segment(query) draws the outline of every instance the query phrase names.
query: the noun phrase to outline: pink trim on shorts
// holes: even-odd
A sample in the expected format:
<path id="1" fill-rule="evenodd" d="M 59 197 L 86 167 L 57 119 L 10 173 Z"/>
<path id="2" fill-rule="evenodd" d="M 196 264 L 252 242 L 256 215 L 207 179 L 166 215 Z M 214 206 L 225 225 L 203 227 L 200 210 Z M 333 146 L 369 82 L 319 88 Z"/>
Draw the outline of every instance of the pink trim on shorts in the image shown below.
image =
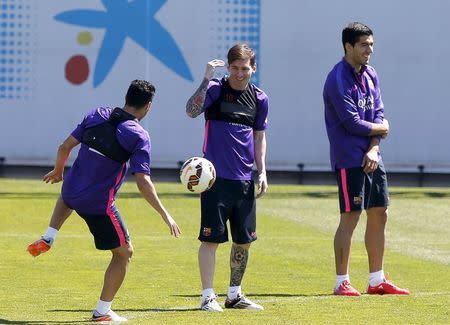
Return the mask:
<path id="1" fill-rule="evenodd" d="M 203 147 L 203 153 L 206 153 L 206 149 L 208 137 L 209 129 L 209 120 L 206 121 L 205 129 L 205 133 Z"/>
<path id="2" fill-rule="evenodd" d="M 344 197 L 345 207 L 345 212 L 349 212 L 351 211 L 347 185 L 346 170 L 345 168 L 344 168 L 340 170 L 341 174 L 342 189 Z"/>
<path id="3" fill-rule="evenodd" d="M 114 191 L 116 186 L 117 186 L 121 179 L 123 172 L 123 165 L 122 168 L 116 179 L 115 185 L 110 189 L 109 194 L 109 198 L 106 213 L 109 216 L 112 223 L 116 231 L 120 241 L 120 246 L 122 246 L 126 245 L 126 238 L 122 228 L 115 214 L 112 210 L 112 205 L 114 202 Z"/>

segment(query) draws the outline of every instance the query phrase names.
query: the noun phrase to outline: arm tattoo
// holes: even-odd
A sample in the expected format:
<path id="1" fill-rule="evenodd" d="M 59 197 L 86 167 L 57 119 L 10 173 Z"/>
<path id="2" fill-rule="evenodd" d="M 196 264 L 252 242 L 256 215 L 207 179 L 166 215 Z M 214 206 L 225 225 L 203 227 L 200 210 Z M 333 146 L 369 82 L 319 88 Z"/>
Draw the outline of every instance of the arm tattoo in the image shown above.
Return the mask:
<path id="1" fill-rule="evenodd" d="M 208 79 L 204 78 L 200 86 L 192 96 L 191 96 L 186 105 L 186 112 L 189 117 L 194 118 L 201 114 L 201 110 L 202 108 L 204 103 L 209 81 Z"/>
<path id="2" fill-rule="evenodd" d="M 233 245 L 231 250 L 230 261 L 231 274 L 230 279 L 230 286 L 237 286 L 241 285 L 242 279 L 247 265 L 249 250 L 242 247 L 235 245 Z"/>

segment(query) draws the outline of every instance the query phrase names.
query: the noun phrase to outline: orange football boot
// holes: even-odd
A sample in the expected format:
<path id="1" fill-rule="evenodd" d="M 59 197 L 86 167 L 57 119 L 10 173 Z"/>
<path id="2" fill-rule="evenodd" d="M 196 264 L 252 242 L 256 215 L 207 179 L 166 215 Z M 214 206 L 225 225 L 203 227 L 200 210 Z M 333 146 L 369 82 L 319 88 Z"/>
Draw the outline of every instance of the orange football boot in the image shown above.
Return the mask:
<path id="1" fill-rule="evenodd" d="M 42 238 L 34 242 L 28 246 L 27 251 L 34 257 L 38 256 L 43 253 L 47 252 L 51 247 L 51 241 L 46 241 L 46 240 Z"/>

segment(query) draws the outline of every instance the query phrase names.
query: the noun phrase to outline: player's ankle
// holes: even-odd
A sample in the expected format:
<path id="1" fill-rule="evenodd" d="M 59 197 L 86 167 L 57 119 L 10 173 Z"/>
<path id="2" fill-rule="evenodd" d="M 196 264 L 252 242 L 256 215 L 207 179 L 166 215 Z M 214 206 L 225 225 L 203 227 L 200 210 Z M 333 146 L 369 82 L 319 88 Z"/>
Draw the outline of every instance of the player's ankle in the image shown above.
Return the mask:
<path id="1" fill-rule="evenodd" d="M 373 287 L 380 285 L 381 283 L 385 281 L 385 277 L 383 269 L 380 269 L 382 270 L 370 273 L 369 274 L 369 285 Z"/>
<path id="2" fill-rule="evenodd" d="M 111 309 L 112 301 L 104 301 L 100 299 L 98 302 L 96 307 L 94 313 L 96 312 L 100 315 L 104 315 L 107 314 L 110 309 Z"/>
<path id="3" fill-rule="evenodd" d="M 51 246 L 53 243 L 58 233 L 58 230 L 52 227 L 48 227 L 47 231 L 46 232 L 42 237 L 43 241 L 44 239 L 46 243 Z"/>
<path id="4" fill-rule="evenodd" d="M 213 288 L 207 288 L 202 291 L 202 301 L 203 301 L 208 297 L 212 297 L 214 296 L 215 298 L 215 294 Z"/>
<path id="5" fill-rule="evenodd" d="M 241 286 L 230 286 L 228 290 L 227 298 L 232 299 L 236 299 L 241 292 Z"/>

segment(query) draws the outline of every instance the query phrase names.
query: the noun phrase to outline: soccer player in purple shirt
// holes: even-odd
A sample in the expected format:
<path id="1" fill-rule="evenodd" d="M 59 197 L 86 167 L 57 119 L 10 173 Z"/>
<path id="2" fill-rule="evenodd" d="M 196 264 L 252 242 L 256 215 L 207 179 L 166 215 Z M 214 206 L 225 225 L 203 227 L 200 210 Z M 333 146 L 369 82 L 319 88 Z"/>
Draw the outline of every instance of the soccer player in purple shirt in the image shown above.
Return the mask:
<path id="1" fill-rule="evenodd" d="M 256 205 L 252 169 L 255 162 L 258 172 L 258 184 L 259 192 L 256 197 L 262 197 L 267 191 L 267 182 L 265 164 L 266 145 L 265 130 L 267 126 L 268 98 L 265 93 L 250 82 L 250 78 L 256 70 L 255 52 L 246 44 L 237 44 L 228 51 L 228 76 L 221 79 L 212 79 L 215 68 L 225 66 L 224 61 L 216 59 L 208 62 L 205 77 L 200 86 L 187 103 L 186 110 L 188 116 L 194 118 L 203 113 L 206 119 L 203 149 L 204 157 L 212 162 L 216 169 L 217 179 L 212 188 L 201 195 L 201 225 L 199 237 L 201 243 L 198 255 L 202 286 L 203 290 L 201 304 L 201 310 L 222 312 L 213 289 L 213 282 L 215 267 L 215 253 L 219 244 L 228 241 L 227 219 L 230 221 L 230 228 L 233 242 L 230 257 L 230 285 L 225 303 L 226 308 L 262 310 L 263 307 L 246 298 L 241 291 L 241 283 L 247 264 L 250 245 L 256 238 Z"/>
<path id="2" fill-rule="evenodd" d="M 150 177 L 150 139 L 148 133 L 138 122 L 147 115 L 150 109 L 155 90 L 152 84 L 143 80 L 134 80 L 129 87 L 125 99 L 125 107 L 112 109 L 100 107 L 88 113 L 72 133 L 59 147 L 54 169 L 43 177 L 46 183 L 57 183 L 63 180 L 64 165 L 73 148 L 81 143 L 81 147 L 73 165 L 64 178 L 61 194 L 56 203 L 47 232 L 41 239 L 29 245 L 28 250 L 34 257 L 49 250 L 61 226 L 74 209 L 85 220 L 94 238 L 96 248 L 100 250 L 111 250 L 112 259 L 105 273 L 103 288 L 92 318 L 93 321 L 127 321 L 111 310 L 112 300 L 123 282 L 133 251 L 133 247 L 124 221 L 115 205 L 116 195 L 125 177 L 129 164 L 141 194 L 160 215 L 169 228 L 172 235 L 176 237 L 180 235 L 179 227 L 160 201 Z"/>
<path id="3" fill-rule="evenodd" d="M 337 175 L 341 216 L 339 225 L 334 238 L 334 244 L 337 279 L 334 294 L 348 296 L 360 296 L 359 292 L 351 286 L 348 271 L 352 235 L 363 209 L 367 212 L 367 222 L 365 236 L 365 242 L 369 263 L 369 279 L 368 294 L 409 294 L 408 290 L 397 287 L 384 277 L 383 262 L 385 238 L 385 226 L 388 214 L 389 197 L 386 173 L 381 157 L 379 146 L 380 140 L 389 134 L 389 123 L 384 117 L 384 107 L 381 97 L 377 73 L 368 63 L 373 51 L 374 44 L 373 33 L 370 28 L 363 24 L 355 22 L 343 29 L 342 38 L 345 54 L 344 58 L 336 64 L 326 79 L 323 94 L 325 113 L 325 122 L 330 145 L 330 156 L 331 164 Z"/>

